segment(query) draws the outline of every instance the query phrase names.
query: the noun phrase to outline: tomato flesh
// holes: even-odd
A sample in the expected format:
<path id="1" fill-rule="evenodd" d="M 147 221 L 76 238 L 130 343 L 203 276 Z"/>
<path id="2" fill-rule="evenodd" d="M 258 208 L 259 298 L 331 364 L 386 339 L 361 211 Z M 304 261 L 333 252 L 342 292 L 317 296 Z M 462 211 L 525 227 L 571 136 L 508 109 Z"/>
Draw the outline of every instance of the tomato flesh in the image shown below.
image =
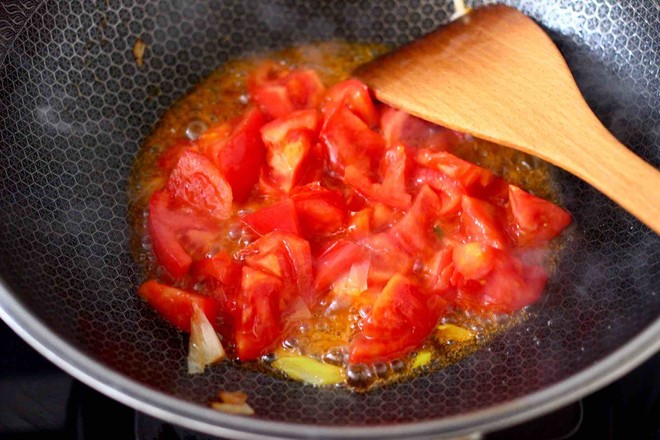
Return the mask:
<path id="1" fill-rule="evenodd" d="M 287 198 L 272 205 L 264 207 L 253 213 L 243 216 L 241 221 L 247 225 L 259 235 L 264 235 L 277 230 L 290 232 L 299 235 L 300 233 L 300 228 L 295 206 L 293 201 Z"/>

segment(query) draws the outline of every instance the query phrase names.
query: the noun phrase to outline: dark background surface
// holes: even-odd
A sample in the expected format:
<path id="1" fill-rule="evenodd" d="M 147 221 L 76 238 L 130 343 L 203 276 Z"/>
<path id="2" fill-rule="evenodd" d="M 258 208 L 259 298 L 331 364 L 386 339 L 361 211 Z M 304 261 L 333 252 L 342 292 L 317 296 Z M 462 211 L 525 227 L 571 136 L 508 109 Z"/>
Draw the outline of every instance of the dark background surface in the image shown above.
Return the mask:
<path id="1" fill-rule="evenodd" d="M 192 432 L 146 416 L 116 402 L 75 380 L 37 353 L 4 324 L 0 322 L 0 440 L 85 440 L 92 439 L 179 440 L 210 439 L 210 437 Z M 515 427 L 487 435 L 486 440 L 528 439 L 541 440 L 561 439 L 580 440 L 604 440 L 625 439 L 656 440 L 660 438 L 660 352 L 623 378 L 587 397 L 550 414 Z"/>

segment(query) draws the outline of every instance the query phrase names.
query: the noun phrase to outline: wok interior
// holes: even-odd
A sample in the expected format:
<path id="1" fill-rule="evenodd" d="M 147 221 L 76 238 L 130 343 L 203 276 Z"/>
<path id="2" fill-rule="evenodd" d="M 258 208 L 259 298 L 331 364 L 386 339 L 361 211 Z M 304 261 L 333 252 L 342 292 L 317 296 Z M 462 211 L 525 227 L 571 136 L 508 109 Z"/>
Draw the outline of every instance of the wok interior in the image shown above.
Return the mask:
<path id="1" fill-rule="evenodd" d="M 0 71 L 0 276 L 27 308 L 57 334 L 90 357 L 131 378 L 176 397 L 205 405 L 220 390 L 244 390 L 259 419 L 340 426 L 420 421 L 467 413 L 519 397 L 559 382 L 606 357 L 660 317 L 660 241 L 657 236 L 589 186 L 559 170 L 555 174 L 563 195 L 563 205 L 576 219 L 555 273 L 532 319 L 497 338 L 490 346 L 448 368 L 366 394 L 350 394 L 341 390 L 321 390 L 225 364 L 195 377 L 187 375 L 185 338 L 158 318 L 135 294 L 142 276 L 128 249 L 127 180 L 137 148 L 165 110 L 200 79 L 229 58 L 260 49 L 282 47 L 295 42 L 336 38 L 402 44 L 448 21 L 452 2 L 379 2 L 283 1 L 266 4 L 256 1 L 201 2 L 112 1 L 24 3 L 23 27 L 13 23 L 16 40 L 3 40 Z M 542 23 L 562 50 L 586 98 L 601 120 L 618 138 L 657 167 L 660 162 L 660 87 L 655 60 L 660 32 L 647 17 L 657 13 L 652 1 L 523 1 L 508 1 Z M 138 37 L 147 44 L 143 67 L 138 67 L 131 52 Z"/>

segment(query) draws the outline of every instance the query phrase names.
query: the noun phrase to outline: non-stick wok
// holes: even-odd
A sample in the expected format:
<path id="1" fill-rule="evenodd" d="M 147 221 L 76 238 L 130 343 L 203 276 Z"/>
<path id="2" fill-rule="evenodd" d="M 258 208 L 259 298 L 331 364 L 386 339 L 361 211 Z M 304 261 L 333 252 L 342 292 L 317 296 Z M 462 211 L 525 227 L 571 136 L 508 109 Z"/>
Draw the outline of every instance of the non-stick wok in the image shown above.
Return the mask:
<path id="1" fill-rule="evenodd" d="M 285 46 L 295 42 L 336 38 L 403 44 L 447 22 L 454 8 L 451 1 L 244 1 L 127 0 L 69 1 L 10 0 L 0 3 L 0 315 L 11 327 L 49 359 L 85 383 L 139 410 L 191 428 L 222 436 L 357 437 L 394 438 L 453 435 L 501 427 L 546 412 L 605 385 L 653 354 L 660 345 L 660 238 L 584 182 L 556 170 L 563 205 L 576 219 L 543 300 L 532 308 L 533 318 L 496 338 L 489 346 L 448 368 L 364 394 L 352 394 L 340 389 L 319 389 L 226 364 L 194 377 L 187 374 L 185 338 L 159 318 L 135 295 L 142 276 L 128 246 L 127 179 L 137 149 L 168 106 L 222 62 L 248 52 Z M 660 10 L 654 0 L 513 0 L 508 2 L 540 22 L 562 50 L 587 100 L 606 126 L 623 142 L 656 167 L 660 164 Z M 246 391 L 257 415 L 248 418 L 215 412 L 206 406 L 221 389 Z M 147 46 L 143 66 L 138 66 L 131 50 L 139 37 Z"/>

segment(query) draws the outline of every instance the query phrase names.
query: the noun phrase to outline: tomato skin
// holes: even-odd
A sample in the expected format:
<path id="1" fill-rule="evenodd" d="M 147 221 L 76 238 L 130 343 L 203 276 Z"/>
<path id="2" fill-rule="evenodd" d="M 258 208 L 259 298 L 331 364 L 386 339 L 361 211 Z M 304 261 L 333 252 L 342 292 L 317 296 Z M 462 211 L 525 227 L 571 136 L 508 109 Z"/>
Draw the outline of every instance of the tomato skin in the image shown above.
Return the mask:
<path id="1" fill-rule="evenodd" d="M 295 189 L 291 193 L 291 197 L 295 205 L 296 212 L 299 220 L 303 237 L 309 238 L 336 233 L 342 230 L 346 227 L 348 216 L 348 212 L 344 199 L 341 194 L 335 191 L 324 188 L 318 181 Z"/>
<path id="2" fill-rule="evenodd" d="M 286 197 L 285 199 L 260 209 L 253 213 L 245 215 L 240 220 L 247 225 L 258 234 L 262 236 L 277 230 L 281 231 L 290 232 L 300 236 L 300 228 L 296 208 L 293 201 Z"/>
<path id="3" fill-rule="evenodd" d="M 514 233 L 518 246 L 530 246 L 541 245 L 555 237 L 570 224 L 572 219 L 570 214 L 558 206 L 550 202 L 534 196 L 513 185 L 509 185 L 509 193 L 510 207 L 513 217 L 513 225 Z"/>
<path id="4" fill-rule="evenodd" d="M 436 307 L 430 308 L 426 297 L 415 283 L 407 277 L 400 275 L 395 275 L 387 284 L 383 290 L 377 297 L 373 307 L 367 318 L 363 321 L 361 334 L 351 344 L 349 359 L 351 363 L 370 363 L 380 361 L 389 361 L 406 355 L 418 347 L 427 336 L 431 333 L 437 322 L 442 307 Z"/>
<path id="5" fill-rule="evenodd" d="M 220 304 L 213 298 L 189 292 L 162 284 L 154 280 L 149 280 L 142 284 L 139 289 L 139 295 L 145 300 L 165 319 L 182 331 L 186 332 L 190 332 L 190 322 L 193 312 L 193 303 L 201 309 L 212 324 L 215 325 L 215 322 L 220 312 Z"/>
<path id="6" fill-rule="evenodd" d="M 357 116 L 369 127 L 375 127 L 378 123 L 378 113 L 372 101 L 368 87 L 358 80 L 353 78 L 342 82 L 335 85 L 329 89 L 323 101 L 321 109 L 326 121 L 340 108 L 345 107 Z"/>
<path id="7" fill-rule="evenodd" d="M 282 281 L 274 276 L 244 265 L 242 270 L 241 287 L 238 299 L 238 305 L 237 316 L 235 320 L 235 330 L 236 352 L 238 359 L 243 361 L 254 360 L 271 351 L 281 334 L 281 325 L 279 309 L 279 297 L 278 293 L 282 287 Z"/>
<path id="8" fill-rule="evenodd" d="M 327 119 L 320 135 L 320 139 L 325 148 L 325 152 L 329 166 L 338 174 L 342 175 L 346 166 L 353 165 L 367 176 L 383 153 L 385 144 L 381 135 L 374 131 L 346 107 L 340 107 Z"/>
<path id="9" fill-rule="evenodd" d="M 229 185 L 220 172 L 204 155 L 191 151 L 185 151 L 181 155 L 175 167 L 171 173 L 166 188 L 173 196 L 200 210 L 207 212 L 216 218 L 221 220 L 230 217 L 232 205 L 232 191 Z"/>

